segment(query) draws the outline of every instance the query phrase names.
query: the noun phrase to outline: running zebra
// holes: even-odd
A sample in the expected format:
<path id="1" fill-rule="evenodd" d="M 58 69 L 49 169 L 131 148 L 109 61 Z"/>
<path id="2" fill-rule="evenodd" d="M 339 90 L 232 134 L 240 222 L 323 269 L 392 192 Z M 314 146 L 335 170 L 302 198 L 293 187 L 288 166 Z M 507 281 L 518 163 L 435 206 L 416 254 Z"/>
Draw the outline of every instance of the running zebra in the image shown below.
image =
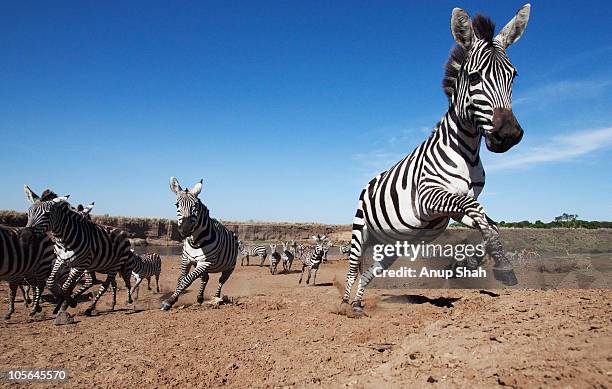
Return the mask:
<path id="1" fill-rule="evenodd" d="M 181 272 L 179 276 L 175 292 L 161 304 L 161 310 L 169 310 L 184 290 L 192 284 L 195 279 L 201 278 L 201 285 L 197 299 L 200 304 L 204 302 L 204 290 L 209 278 L 209 273 L 221 273 L 218 287 L 215 293 L 215 303 L 221 303 L 221 288 L 235 269 L 238 250 L 238 240 L 235 234 L 215 219 L 210 217 L 208 208 L 201 202 L 198 196 L 202 188 L 202 179 L 191 189 L 182 189 L 177 179 L 173 177 L 170 180 L 170 188 L 176 195 L 177 218 L 179 230 L 184 239 L 181 267 Z M 191 265 L 195 265 L 195 269 L 189 273 Z"/>
<path id="2" fill-rule="evenodd" d="M 323 249 L 326 244 L 326 239 L 327 239 L 325 235 L 321 236 L 320 235 L 314 236 L 311 237 L 315 240 L 315 245 L 307 248 L 306 249 L 303 256 L 301 257 L 302 265 L 302 270 L 300 278 L 297 284 L 301 284 L 303 277 L 305 268 L 308 268 L 308 277 L 305 284 L 309 284 L 311 276 L 313 277 L 313 285 L 316 285 L 316 276 L 318 269 L 320 265 L 323 260 Z"/>
<path id="3" fill-rule="evenodd" d="M 286 272 L 290 272 L 291 267 L 294 259 L 295 258 L 294 254 L 290 251 L 291 246 L 290 248 L 289 242 L 283 242 L 283 251 L 281 257 L 283 265 L 283 270 Z M 295 244 L 295 242 L 292 243 Z"/>
<path id="4" fill-rule="evenodd" d="M 278 263 L 281 261 L 281 254 L 276 251 L 277 244 L 270 244 L 271 253 L 270 262 L 270 271 L 273 276 L 274 274 L 275 276 Z"/>
<path id="5" fill-rule="evenodd" d="M 156 253 L 137 255 L 132 248 L 130 252 L 132 260 L 132 274 L 136 281 L 131 291 L 132 295 L 136 292 L 135 298 L 138 299 L 139 286 L 143 279 L 147 279 L 147 287 L 149 291 L 151 290 L 150 283 L 151 277 L 155 275 L 156 287 L 156 292 L 160 293 L 159 284 L 159 276 L 160 278 L 162 264 L 161 257 Z"/>
<path id="6" fill-rule="evenodd" d="M 494 261 L 494 277 L 506 285 L 515 285 L 517 281 L 511 264 L 504 255 L 497 227 L 487 215 L 477 199 L 484 186 L 485 176 L 479 152 L 482 137 L 490 151 L 502 153 L 519 143 L 523 135 L 523 131 L 511 109 L 512 84 L 517 72 L 506 55 L 506 48 L 520 38 L 528 22 L 531 6 L 527 4 L 521 8 L 513 19 L 494 38 L 494 25 L 490 19 L 479 15 L 472 20 L 463 9 L 454 8 L 451 19 L 451 31 L 458 45 L 453 49 L 447 64 L 443 87 L 449 101 L 449 108 L 428 138 L 410 154 L 386 171 L 373 178 L 362 191 L 353 223 L 349 266 L 342 304 L 348 304 L 353 284 L 359 271 L 361 276 L 352 308 L 355 314 L 362 314 L 364 290 L 371 281 L 375 267 L 388 268 L 398 257 L 387 258 L 362 271 L 360 263 L 367 244 L 406 241 L 418 242 L 435 239 L 445 230 L 451 218 L 481 231 L 486 249 Z"/>
<path id="7" fill-rule="evenodd" d="M 67 201 L 68 196 L 59 197 L 47 188 L 39 198 L 29 187 L 24 186 L 25 194 L 31 205 L 28 211 L 28 220 L 26 229 L 31 237 L 38 237 L 50 232 L 55 242 L 55 250 L 58 254 L 46 285 L 56 296 L 60 296 L 55 309 L 59 311 L 56 323 L 62 323 L 60 314 L 64 320 L 68 318 L 67 310 L 68 306 L 75 308 L 77 303 L 71 293 L 77 282 L 85 271 L 102 273 L 107 275 L 106 280 L 102 283 L 98 292 L 90 305 L 84 312 L 85 316 L 90 316 L 95 308 L 98 301 L 110 285 L 115 291 L 116 287 L 115 279 L 118 271 L 124 281 L 127 289 L 128 303 L 132 303 L 130 288 L 131 264 L 129 252 L 130 246 L 126 233 L 118 229 L 96 224 L 83 215 L 72 208 Z M 71 269 L 65 282 L 60 287 L 57 283 L 59 271 L 64 264 Z"/>
<path id="8" fill-rule="evenodd" d="M 296 256 L 302 258 L 307 247 L 307 246 L 303 244 L 299 244 L 296 248 Z"/>
<path id="9" fill-rule="evenodd" d="M 27 304 L 28 297 L 22 285 L 31 285 L 33 292 L 32 300 L 33 304 L 30 317 L 41 311 L 40 301 L 45 285 L 46 280 L 51 271 L 52 262 L 55 257 L 52 240 L 45 235 L 30 239 L 24 240 L 24 228 L 10 227 L 0 225 L 0 281 L 8 281 L 9 287 L 9 304 L 7 312 L 4 316 L 4 320 L 9 320 L 14 311 L 14 305 L 18 287 L 22 287 L 22 293 L 24 293 L 24 300 Z"/>
<path id="10" fill-rule="evenodd" d="M 292 252 L 294 256 L 294 257 L 298 256 L 298 243 L 294 240 L 292 240 L 290 245 Z"/>
<path id="11" fill-rule="evenodd" d="M 262 267 L 268 254 L 266 247 L 262 245 L 258 245 L 246 246 L 242 241 L 238 241 L 239 246 L 238 247 L 239 252 L 243 256 L 241 260 L 241 266 L 244 266 L 244 261 L 246 258 L 247 266 L 249 266 L 249 261 L 250 257 L 256 257 L 256 256 L 260 257 L 260 262 L 259 266 Z"/>
<path id="12" fill-rule="evenodd" d="M 322 245 L 323 253 L 323 262 L 327 262 L 328 258 L 327 259 L 328 253 L 329 251 L 332 246 L 331 241 L 327 240 L 326 242 L 325 240 L 323 247 Z"/>

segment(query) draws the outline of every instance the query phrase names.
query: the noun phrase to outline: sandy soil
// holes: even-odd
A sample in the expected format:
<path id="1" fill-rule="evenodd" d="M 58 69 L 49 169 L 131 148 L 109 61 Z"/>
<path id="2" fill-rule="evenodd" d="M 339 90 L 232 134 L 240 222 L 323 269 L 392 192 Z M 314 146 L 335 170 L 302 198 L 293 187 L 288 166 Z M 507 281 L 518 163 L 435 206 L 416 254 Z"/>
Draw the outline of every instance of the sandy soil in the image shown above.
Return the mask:
<path id="1" fill-rule="evenodd" d="M 275 275 L 257 266 L 238 267 L 223 291 L 234 301 L 219 308 L 195 303 L 197 282 L 170 312 L 159 311 L 160 298 L 174 287 L 178 268 L 178 257 L 165 257 L 161 295 L 141 287 L 139 302 L 108 313 L 109 295 L 103 298 L 94 317 L 76 316 L 76 325 L 53 326 L 50 304 L 46 303 L 42 317 L 30 322 L 21 302 L 12 320 L 0 323 L 0 367 L 63 367 L 69 370 L 71 385 L 109 387 L 128 386 L 218 387 L 318 386 L 329 387 L 493 387 L 612 387 L 612 290 L 498 290 L 485 293 L 475 290 L 368 290 L 367 318 L 353 319 L 338 314 L 337 310 L 347 265 L 345 261 L 331 261 L 319 271 L 317 287 L 298 286 L 299 273 Z M 217 274 L 211 277 L 206 295 L 208 300 L 216 287 Z M 5 302 L 7 285 L 1 284 L 0 293 Z M 119 301 L 125 300 L 125 290 L 120 290 Z M 75 311 L 84 310 L 87 303 L 81 303 Z"/>

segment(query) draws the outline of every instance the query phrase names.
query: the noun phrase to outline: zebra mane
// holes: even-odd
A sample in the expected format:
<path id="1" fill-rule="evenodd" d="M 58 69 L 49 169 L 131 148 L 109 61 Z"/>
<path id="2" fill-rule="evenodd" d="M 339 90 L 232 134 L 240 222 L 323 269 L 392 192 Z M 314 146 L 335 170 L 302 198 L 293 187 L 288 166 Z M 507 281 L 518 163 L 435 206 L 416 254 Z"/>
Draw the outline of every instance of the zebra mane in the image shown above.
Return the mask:
<path id="1" fill-rule="evenodd" d="M 444 92 L 449 100 L 449 102 L 455 90 L 455 87 L 459 72 L 468 54 L 461 46 L 456 45 L 452 50 L 445 66 L 445 72 L 442 84 Z M 494 38 L 495 26 L 491 18 L 478 14 L 472 19 L 472 24 L 476 37 L 490 44 L 492 44 Z"/>
<path id="2" fill-rule="evenodd" d="M 51 200 L 58 197 L 56 193 L 49 189 L 45 189 L 41 195 L 40 197 L 40 201 L 42 202 Z"/>

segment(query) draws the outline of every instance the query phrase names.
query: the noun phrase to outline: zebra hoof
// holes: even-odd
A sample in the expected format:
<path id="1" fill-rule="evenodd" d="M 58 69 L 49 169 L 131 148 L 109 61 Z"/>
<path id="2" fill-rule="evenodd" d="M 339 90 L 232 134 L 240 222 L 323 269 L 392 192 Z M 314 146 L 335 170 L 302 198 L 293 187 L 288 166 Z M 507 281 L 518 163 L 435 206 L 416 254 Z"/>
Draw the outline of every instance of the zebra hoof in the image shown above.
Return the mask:
<path id="1" fill-rule="evenodd" d="M 163 301 L 161 305 L 161 310 L 164 311 L 169 311 L 172 306 L 173 305 L 166 301 Z"/>
<path id="2" fill-rule="evenodd" d="M 11 314 L 7 314 L 9 313 L 5 314 L 3 317 L 3 320 L 9 320 L 11 318 Z"/>
<path id="3" fill-rule="evenodd" d="M 204 297 L 202 296 L 198 296 L 197 299 L 197 303 L 201 305 L 201 303 L 202 305 L 204 301 Z"/>
<path id="4" fill-rule="evenodd" d="M 354 318 L 358 318 L 364 316 L 364 312 L 363 305 L 361 301 L 354 301 L 352 305 L 352 312 L 347 316 Z"/>
<path id="5" fill-rule="evenodd" d="M 493 268 L 493 270 L 494 278 L 502 283 L 507 286 L 513 286 L 517 284 L 519 284 L 518 283 L 514 270 L 510 269 L 511 270 L 505 270 Z"/>
<path id="6" fill-rule="evenodd" d="M 42 307 L 38 306 L 36 306 L 31 312 L 29 316 L 32 317 L 36 315 L 37 313 L 42 312 Z"/>
<path id="7" fill-rule="evenodd" d="M 71 308 L 76 308 L 77 304 L 77 301 L 71 297 L 70 297 L 66 299 L 66 300 Z"/>
<path id="8" fill-rule="evenodd" d="M 84 316 L 91 317 L 92 315 L 93 310 L 90 308 L 88 308 L 83 312 Z"/>

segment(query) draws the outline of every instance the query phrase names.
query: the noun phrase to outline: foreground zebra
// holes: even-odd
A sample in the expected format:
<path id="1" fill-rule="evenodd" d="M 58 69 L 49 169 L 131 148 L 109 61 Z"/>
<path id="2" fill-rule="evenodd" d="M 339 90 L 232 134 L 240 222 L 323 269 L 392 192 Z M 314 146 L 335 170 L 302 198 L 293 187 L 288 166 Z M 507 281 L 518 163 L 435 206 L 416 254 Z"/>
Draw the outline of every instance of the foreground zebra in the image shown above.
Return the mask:
<path id="1" fill-rule="evenodd" d="M 177 179 L 173 177 L 170 180 L 170 188 L 176 195 L 177 218 L 179 230 L 184 239 L 181 263 L 181 272 L 179 276 L 175 292 L 161 304 L 161 310 L 169 310 L 184 290 L 192 284 L 195 279 L 201 278 L 201 285 L 197 299 L 200 304 L 204 302 L 204 290 L 209 278 L 209 273 L 221 273 L 218 287 L 215 293 L 215 303 L 221 303 L 221 288 L 235 269 L 238 250 L 238 240 L 235 234 L 209 215 L 209 210 L 200 200 L 198 196 L 202 188 L 202 179 L 191 189 L 182 189 Z M 191 265 L 195 265 L 195 269 L 189 273 Z"/>
<path id="2" fill-rule="evenodd" d="M 9 287 L 9 303 L 8 310 L 4 317 L 5 320 L 9 320 L 14 311 L 14 305 L 17 289 L 26 284 L 31 286 L 33 291 L 32 300 L 33 304 L 30 317 L 41 311 L 40 301 L 45 285 L 46 280 L 51 271 L 52 263 L 55 257 L 52 240 L 44 234 L 27 242 L 22 238 L 23 228 L 9 227 L 0 225 L 0 281 L 8 281 Z M 26 304 L 28 299 L 26 291 L 22 288 Z"/>
<path id="3" fill-rule="evenodd" d="M 281 260 L 281 254 L 276 251 L 277 244 L 270 244 L 271 253 L 270 262 L 270 271 L 272 275 L 275 275 L 278 264 Z"/>
<path id="4" fill-rule="evenodd" d="M 393 243 L 397 241 L 433 239 L 445 230 L 451 218 L 481 231 L 486 250 L 494 260 L 494 277 L 507 285 L 513 285 L 517 282 L 512 266 L 505 256 L 496 226 L 476 200 L 483 188 L 485 176 L 479 153 L 480 143 L 484 136 L 488 150 L 498 153 L 505 152 L 521 140 L 524 133 L 511 110 L 512 84 L 517 72 L 508 59 L 505 49 L 520 38 L 528 22 L 530 7 L 528 3 L 520 9 L 515 17 L 494 38 L 494 26 L 490 19 L 477 15 L 472 22 L 466 12 L 457 8 L 452 11 L 451 30 L 458 45 L 452 52 L 447 64 L 443 86 L 449 101 L 449 108 L 428 139 L 391 168 L 372 179 L 361 193 L 353 225 L 349 266 L 342 304 L 348 304 L 353 284 L 360 269 L 361 258 L 367 242 Z M 398 257 L 392 257 L 379 262 L 362 272 L 353 306 L 354 313 L 362 314 L 364 290 L 373 277 L 374 267 L 388 268 Z"/>
<path id="5" fill-rule="evenodd" d="M 286 272 L 290 272 L 291 267 L 295 256 L 294 255 L 290 250 L 289 242 L 284 242 L 282 243 L 283 247 L 283 251 L 281 257 L 283 265 L 283 270 Z M 292 243 L 295 244 L 295 242 Z"/>
<path id="6" fill-rule="evenodd" d="M 147 286 L 148 290 L 151 290 L 150 283 L 151 277 L 155 275 L 156 287 L 156 292 L 160 293 L 159 284 L 159 279 L 161 272 L 162 263 L 161 258 L 157 253 L 145 254 L 139 255 L 134 252 L 134 250 L 130 250 L 130 252 L 132 263 L 132 274 L 136 281 L 131 291 L 132 295 L 136 292 L 136 299 L 138 299 L 139 286 L 143 279 L 147 279 Z"/>
<path id="7" fill-rule="evenodd" d="M 130 288 L 131 266 L 129 253 L 130 245 L 126 233 L 118 229 L 96 224 L 83 215 L 71 208 L 67 200 L 68 196 L 59 197 L 49 190 L 45 190 L 40 198 L 29 187 L 24 186 L 25 194 L 31 205 L 28 211 L 28 220 L 26 228 L 32 237 L 43 236 L 48 230 L 54 238 L 56 252 L 59 253 L 46 284 L 55 295 L 60 297 L 56 307 L 59 311 L 56 323 L 61 324 L 68 321 L 67 306 L 76 307 L 76 300 L 72 297 L 71 293 L 78 280 L 85 271 L 96 272 L 108 275 L 106 280 L 102 283 L 98 292 L 90 305 L 83 313 L 87 316 L 91 315 L 101 297 L 109 287 L 116 288 L 115 278 L 118 272 L 124 280 L 127 289 L 128 303 L 132 303 Z M 70 268 L 67 280 L 60 286 L 56 284 L 59 270 L 64 264 Z"/>
<path id="8" fill-rule="evenodd" d="M 250 257 L 256 257 L 256 256 L 260 257 L 260 262 L 259 266 L 262 267 L 268 254 L 266 247 L 262 245 L 258 245 L 246 246 L 242 241 L 238 241 L 238 249 L 241 255 L 243 256 L 241 260 L 241 266 L 244 266 L 244 261 L 246 258 L 247 266 L 249 266 L 249 261 Z"/>
<path id="9" fill-rule="evenodd" d="M 318 269 L 320 265 L 323 260 L 323 253 L 324 247 L 327 243 L 325 235 L 321 236 L 320 235 L 314 236 L 311 237 L 315 240 L 315 245 L 310 247 L 306 248 L 302 257 L 301 256 L 302 266 L 302 270 L 300 278 L 297 284 L 301 284 L 303 277 L 305 269 L 308 268 L 308 277 L 305 284 L 309 284 L 311 276 L 313 277 L 313 285 L 316 285 L 316 276 Z"/>

